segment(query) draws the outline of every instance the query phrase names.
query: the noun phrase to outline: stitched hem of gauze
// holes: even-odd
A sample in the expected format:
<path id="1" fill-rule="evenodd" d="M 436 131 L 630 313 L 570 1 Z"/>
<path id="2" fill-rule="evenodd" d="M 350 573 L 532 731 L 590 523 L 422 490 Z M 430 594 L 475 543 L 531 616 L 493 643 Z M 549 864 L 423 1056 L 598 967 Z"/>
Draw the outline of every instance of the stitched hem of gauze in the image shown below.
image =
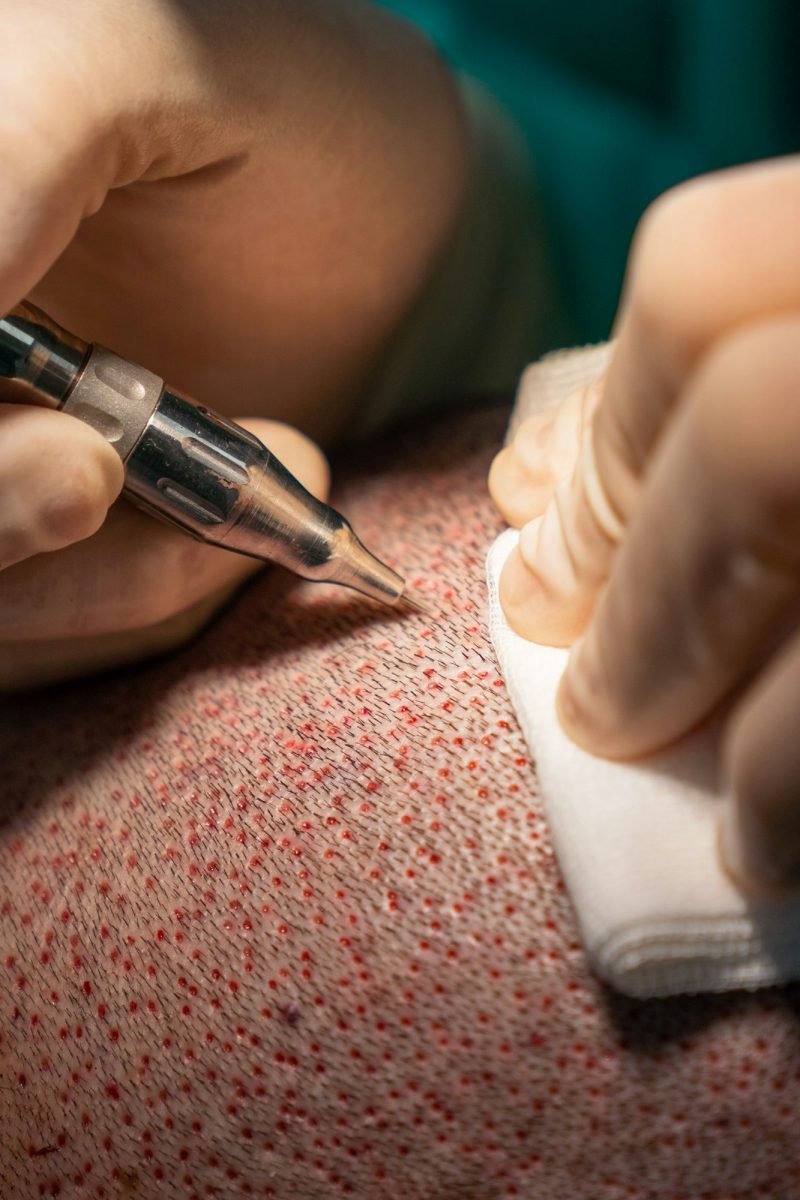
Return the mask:
<path id="1" fill-rule="evenodd" d="M 517 531 L 507 530 L 491 547 L 487 564 L 492 639 L 510 697 L 537 768 L 544 809 L 556 856 L 576 914 L 588 960 L 598 975 L 627 996 L 648 997 L 764 986 L 800 978 L 800 897 L 750 901 L 723 872 L 717 855 L 717 827 L 723 799 L 718 789 L 717 736 L 712 730 L 691 738 L 672 750 L 631 765 L 597 759 L 575 746 L 560 729 L 555 712 L 555 695 L 569 652 L 528 643 L 510 630 L 499 603 L 498 582 L 503 564 L 518 538 Z M 602 370 L 606 359 L 597 347 L 546 358 L 527 371 L 519 397 L 527 415 L 538 410 L 538 379 L 546 408 Z"/>

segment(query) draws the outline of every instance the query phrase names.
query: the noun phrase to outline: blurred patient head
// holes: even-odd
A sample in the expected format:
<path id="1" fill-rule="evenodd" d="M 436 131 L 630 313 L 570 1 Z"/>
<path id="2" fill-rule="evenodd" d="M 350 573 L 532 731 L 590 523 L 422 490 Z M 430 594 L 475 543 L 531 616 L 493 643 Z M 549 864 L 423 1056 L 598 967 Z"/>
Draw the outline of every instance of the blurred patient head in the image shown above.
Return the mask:
<path id="1" fill-rule="evenodd" d="M 616 1000 L 588 975 L 544 827 L 533 772 L 486 638 L 482 560 L 498 524 L 482 482 L 502 434 L 504 413 L 491 410 L 443 423 L 369 455 L 369 468 L 344 468 L 336 499 L 368 542 L 399 564 L 438 611 L 435 619 L 382 611 L 352 595 L 263 575 L 196 644 L 170 660 L 8 704 L 1 723 L 5 818 L 0 856 L 2 1136 L 0 1191 L 7 1200 L 43 1195 L 108 1198 L 283 1197 L 323 1200 L 339 1195 L 488 1200 L 509 1196 L 551 1200 L 711 1195 L 788 1197 L 798 1174 L 795 991 L 644 1004 Z"/>

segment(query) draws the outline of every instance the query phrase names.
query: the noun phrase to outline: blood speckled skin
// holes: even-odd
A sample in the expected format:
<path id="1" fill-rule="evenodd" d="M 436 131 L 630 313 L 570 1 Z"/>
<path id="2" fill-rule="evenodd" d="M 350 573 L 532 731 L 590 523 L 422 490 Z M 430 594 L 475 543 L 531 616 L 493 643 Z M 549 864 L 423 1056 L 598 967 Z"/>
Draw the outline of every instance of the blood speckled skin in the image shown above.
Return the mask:
<path id="1" fill-rule="evenodd" d="M 48 1196 L 180 1200 L 238 1197 L 481 1200 L 518 1196 L 532 1200 L 794 1200 L 800 1193 L 798 989 L 638 1004 L 614 997 L 587 972 L 537 801 L 535 776 L 496 669 L 485 626 L 484 554 L 499 525 L 485 491 L 485 472 L 501 438 L 506 413 L 490 410 L 442 423 L 362 457 L 369 467 L 342 466 L 337 498 L 367 542 L 408 571 L 411 582 L 442 611 L 436 619 L 388 613 L 341 591 L 294 584 L 276 573 L 257 580 L 197 643 L 165 662 L 6 704 L 0 734 L 3 769 L 0 923 L 1 1188 L 3 1200 Z"/>

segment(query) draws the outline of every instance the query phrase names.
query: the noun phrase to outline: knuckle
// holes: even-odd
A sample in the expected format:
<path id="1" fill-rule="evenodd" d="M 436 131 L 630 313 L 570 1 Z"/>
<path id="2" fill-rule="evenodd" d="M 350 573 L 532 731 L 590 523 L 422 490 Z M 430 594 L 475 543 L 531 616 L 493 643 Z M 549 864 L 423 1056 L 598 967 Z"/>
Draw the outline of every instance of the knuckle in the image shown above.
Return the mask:
<path id="1" fill-rule="evenodd" d="M 657 243 L 664 240 L 673 243 L 676 237 L 682 236 L 697 217 L 701 209 L 710 203 L 717 204 L 720 191 L 725 191 L 724 180 L 719 176 L 708 176 L 701 179 L 692 179 L 672 186 L 651 202 L 640 221 L 640 235 Z"/>
<path id="2" fill-rule="evenodd" d="M 725 215 L 729 205 L 729 184 L 723 176 L 711 176 L 677 185 L 653 202 L 641 220 L 634 239 L 631 261 L 631 310 L 639 320 L 665 338 L 687 344 L 690 353 L 701 345 L 716 321 L 716 314 L 725 305 L 728 255 L 725 251 L 726 227 Z"/>
<path id="3" fill-rule="evenodd" d="M 633 265 L 640 275 L 645 275 L 647 267 L 656 262 L 660 264 L 662 260 L 669 261 L 675 252 L 681 253 L 685 233 L 690 225 L 693 205 L 690 195 L 691 185 L 680 184 L 655 199 L 645 211 L 636 230 L 633 245 Z"/>

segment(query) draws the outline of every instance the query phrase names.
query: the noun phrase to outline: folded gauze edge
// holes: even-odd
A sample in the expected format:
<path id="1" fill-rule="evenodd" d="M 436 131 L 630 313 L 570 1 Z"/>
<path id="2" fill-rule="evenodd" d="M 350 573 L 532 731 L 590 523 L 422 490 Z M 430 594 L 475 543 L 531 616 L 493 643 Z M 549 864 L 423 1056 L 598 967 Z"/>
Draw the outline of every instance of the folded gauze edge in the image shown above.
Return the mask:
<path id="1" fill-rule="evenodd" d="M 555 694 L 569 652 L 525 642 L 508 627 L 498 599 L 500 570 L 519 535 L 509 529 L 493 544 L 488 557 L 491 632 L 498 659 L 520 724 L 538 770 L 542 799 L 557 859 L 572 901 L 588 958 L 596 972 L 619 991 L 638 997 L 756 987 L 800 978 L 800 897 L 752 899 L 740 891 L 721 868 L 717 845 L 719 816 L 724 802 L 719 786 L 718 737 L 713 729 L 703 730 L 672 749 L 636 763 L 615 763 L 595 758 L 574 745 L 561 730 L 555 713 Z M 559 402 L 574 388 L 595 378 L 607 364 L 607 347 L 594 347 L 550 355 L 526 371 L 510 429 L 527 416 Z"/>

